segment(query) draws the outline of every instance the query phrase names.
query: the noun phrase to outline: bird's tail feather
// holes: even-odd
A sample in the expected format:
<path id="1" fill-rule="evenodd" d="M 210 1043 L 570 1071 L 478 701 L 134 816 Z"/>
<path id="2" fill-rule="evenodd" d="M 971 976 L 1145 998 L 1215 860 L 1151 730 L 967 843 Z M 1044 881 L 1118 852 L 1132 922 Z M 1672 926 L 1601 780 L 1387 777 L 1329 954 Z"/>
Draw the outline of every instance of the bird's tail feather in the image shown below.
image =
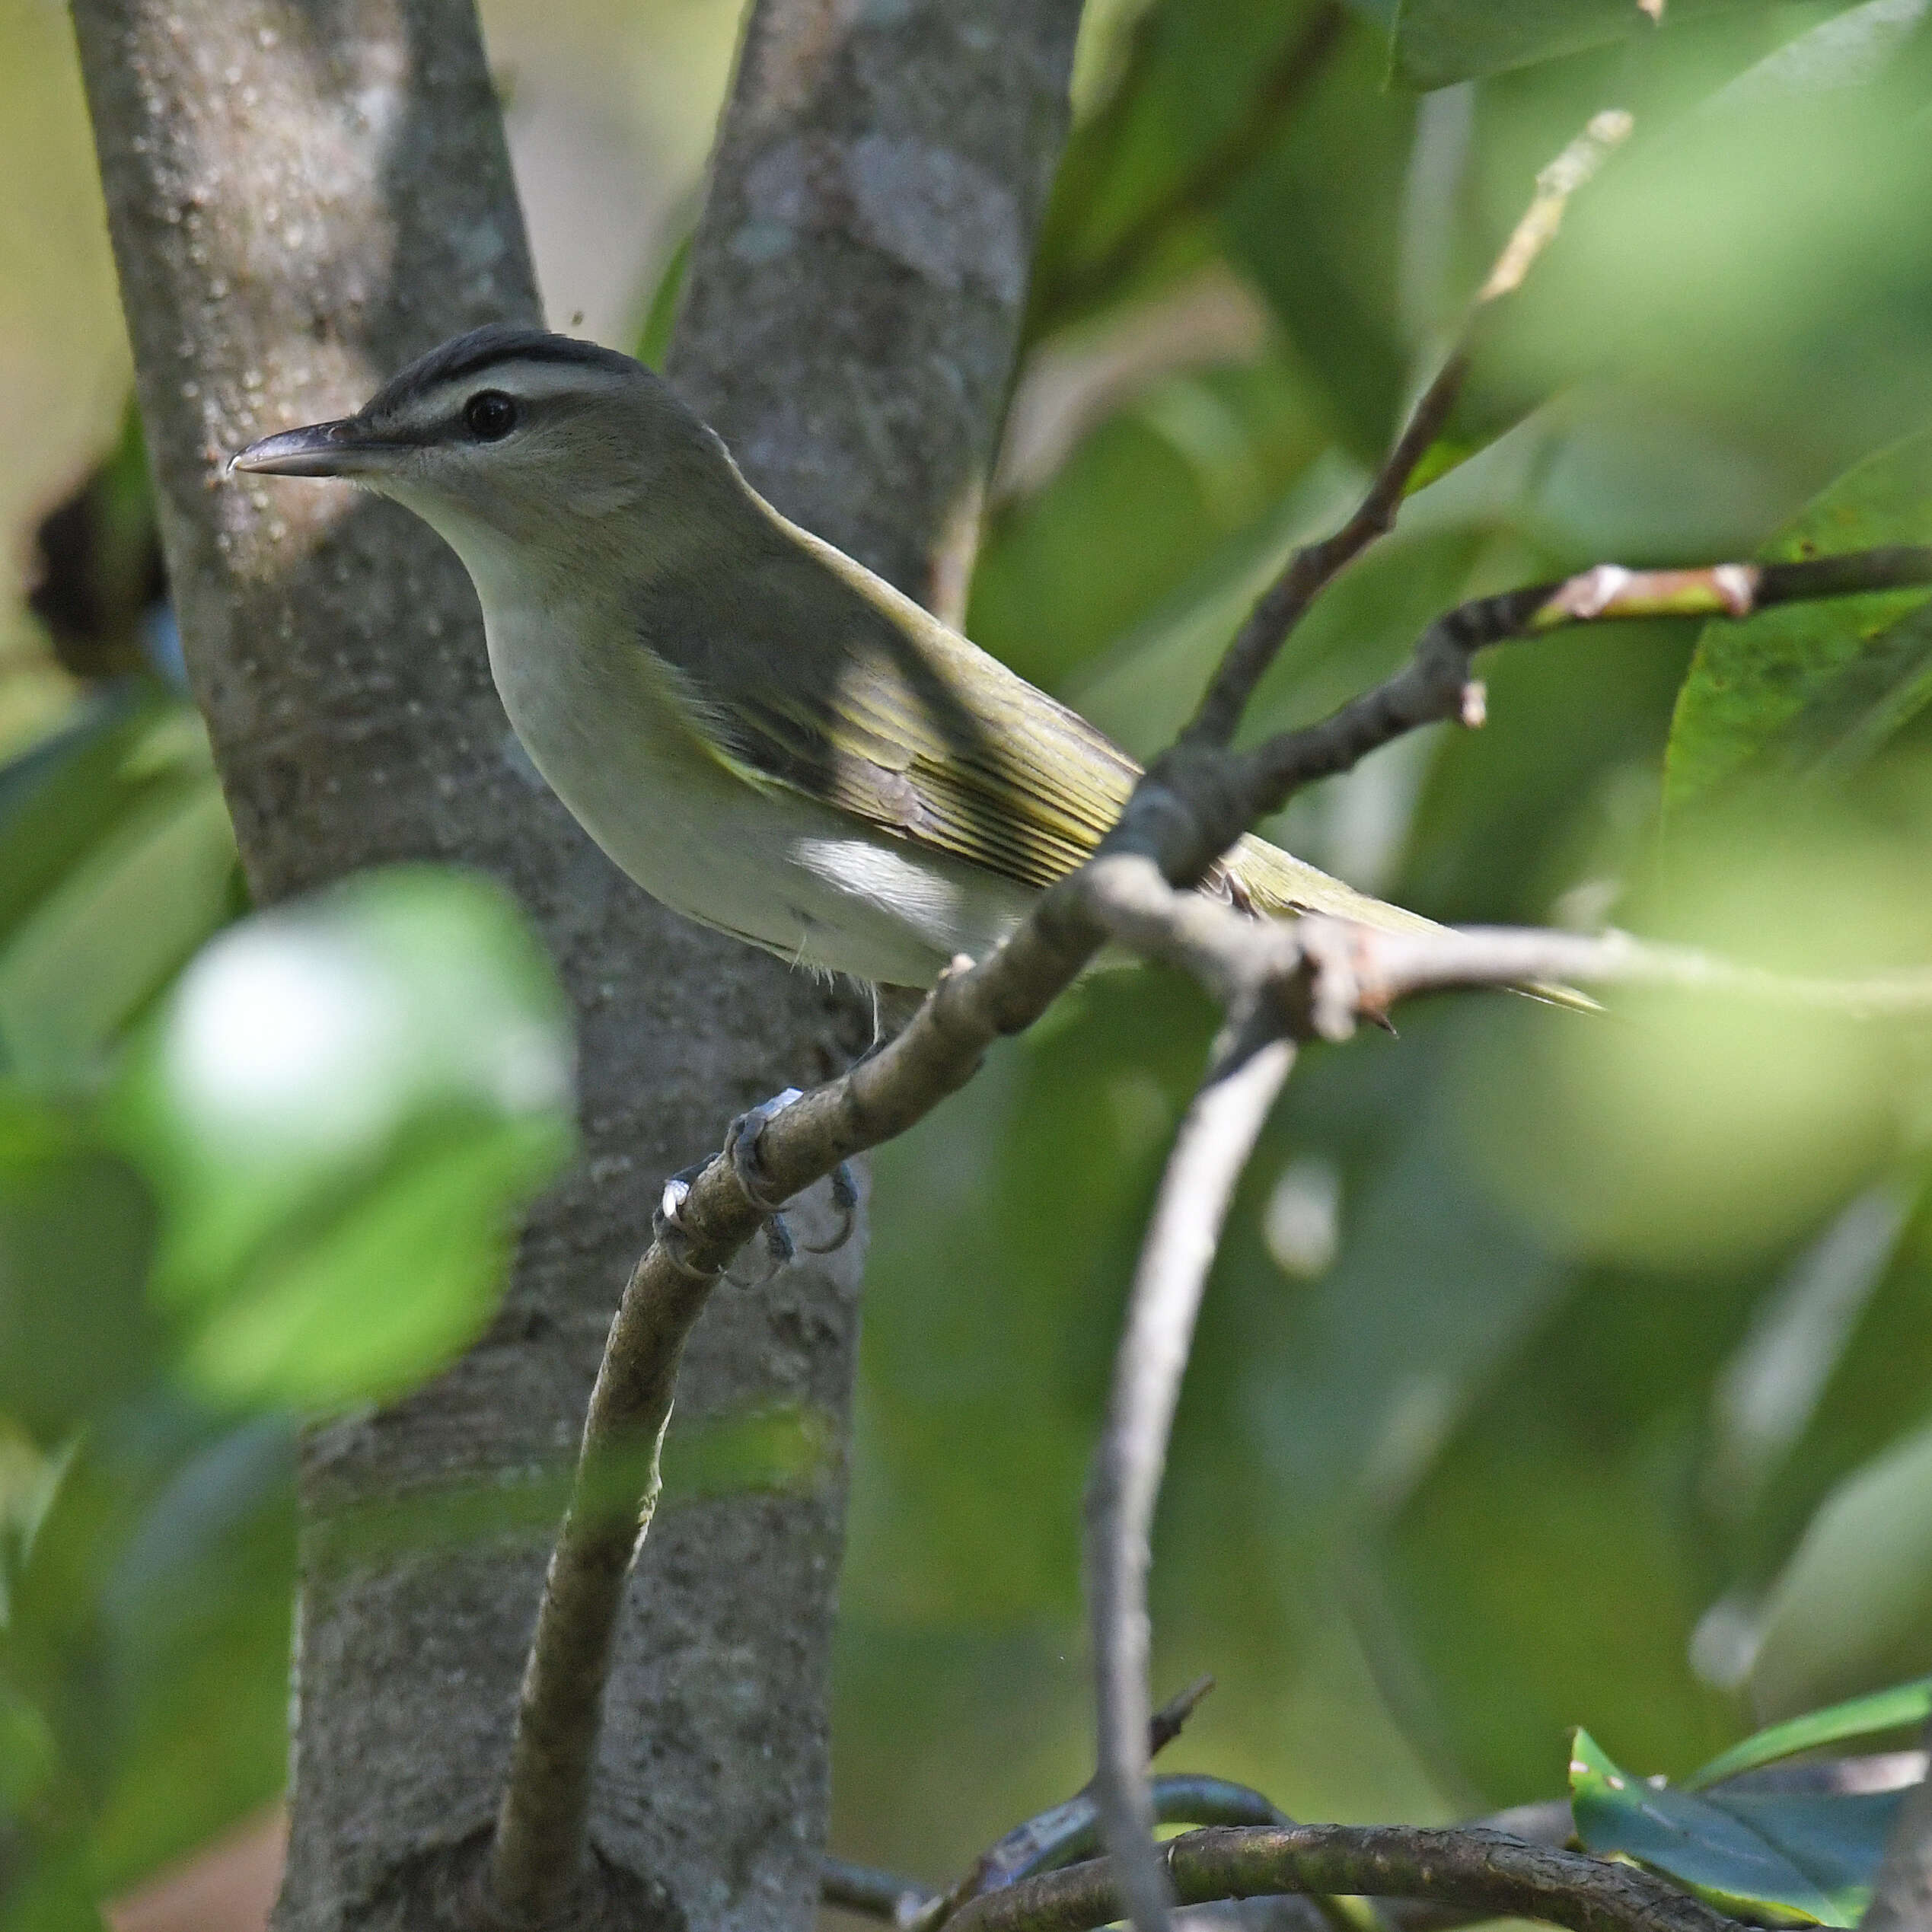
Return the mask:
<path id="1" fill-rule="evenodd" d="M 1244 836 L 1223 862 L 1222 872 L 1258 914 L 1277 917 L 1305 912 L 1321 913 L 1390 932 L 1439 932 L 1446 929 L 1423 916 L 1361 892 L 1250 834 Z M 1598 1003 L 1573 988 L 1539 981 L 1513 989 L 1541 1000 L 1580 1011 L 1599 1011 Z"/>

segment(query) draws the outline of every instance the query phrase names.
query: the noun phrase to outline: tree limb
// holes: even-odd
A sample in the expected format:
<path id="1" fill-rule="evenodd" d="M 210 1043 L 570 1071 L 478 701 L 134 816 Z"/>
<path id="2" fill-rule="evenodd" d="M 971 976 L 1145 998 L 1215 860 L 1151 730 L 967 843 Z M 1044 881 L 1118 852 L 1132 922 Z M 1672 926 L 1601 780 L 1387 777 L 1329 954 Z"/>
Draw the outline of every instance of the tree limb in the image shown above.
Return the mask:
<path id="1" fill-rule="evenodd" d="M 1165 1842 L 1155 1855 L 1175 1898 L 1187 1904 L 1283 1893 L 1323 1893 L 1431 1901 L 1481 1915 L 1534 1918 L 1583 1932 L 1734 1932 L 1734 1924 L 1673 1886 L 1637 1869 L 1479 1830 L 1327 1825 L 1200 1831 Z M 1121 1917 L 1125 1904 L 1110 1860 L 1099 1860 L 1041 1876 L 973 1902 L 951 1923 L 952 1932 L 1088 1932 Z"/>
<path id="2" fill-rule="evenodd" d="M 1095 1454 L 1086 1503 L 1087 1576 L 1097 1687 L 1097 1768 L 1093 1785 L 1105 1841 L 1113 1851 L 1121 1896 L 1139 1932 L 1163 1932 L 1170 1898 L 1151 1837 L 1156 1816 L 1147 1783 L 1149 1624 L 1145 1602 L 1153 1515 L 1165 1465 L 1166 1446 L 1198 1309 L 1235 1186 L 1295 1057 L 1286 1039 L 1236 1038 L 1223 1049 L 1181 1124 L 1160 1187 L 1131 1289 L 1106 1419 Z"/>

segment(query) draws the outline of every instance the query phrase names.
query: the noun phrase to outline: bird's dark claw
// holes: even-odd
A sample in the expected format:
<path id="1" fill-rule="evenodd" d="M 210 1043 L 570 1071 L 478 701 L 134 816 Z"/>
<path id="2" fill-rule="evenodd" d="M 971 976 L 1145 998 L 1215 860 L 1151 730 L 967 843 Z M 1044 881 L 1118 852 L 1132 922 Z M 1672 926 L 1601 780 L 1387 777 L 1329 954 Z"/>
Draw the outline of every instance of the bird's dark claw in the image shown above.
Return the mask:
<path id="1" fill-rule="evenodd" d="M 735 1118 L 728 1132 L 725 1152 L 748 1204 L 767 1219 L 767 1247 L 777 1267 L 793 1259 L 796 1249 L 782 1216 L 787 1201 L 773 1198 L 759 1155 L 758 1143 L 766 1124 L 802 1097 L 800 1090 L 791 1087 Z M 803 1244 L 806 1252 L 819 1255 L 836 1252 L 850 1240 L 855 1228 L 859 1196 L 856 1180 L 848 1163 L 841 1161 L 830 1177 L 833 1202 L 841 1218 L 838 1230 L 827 1242 Z"/>
<path id="2" fill-rule="evenodd" d="M 825 1243 L 805 1243 L 805 1251 L 818 1255 L 837 1252 L 850 1240 L 855 1229 L 859 1196 L 856 1178 L 848 1162 L 841 1161 L 829 1176 L 833 1204 L 841 1217 L 838 1231 Z"/>
<path id="3" fill-rule="evenodd" d="M 770 1197 L 758 1152 L 758 1142 L 767 1123 L 802 1096 L 799 1089 L 789 1087 L 771 1098 L 734 1118 L 728 1131 L 725 1152 L 748 1203 L 760 1214 L 772 1217 L 779 1215 L 786 1202 Z"/>

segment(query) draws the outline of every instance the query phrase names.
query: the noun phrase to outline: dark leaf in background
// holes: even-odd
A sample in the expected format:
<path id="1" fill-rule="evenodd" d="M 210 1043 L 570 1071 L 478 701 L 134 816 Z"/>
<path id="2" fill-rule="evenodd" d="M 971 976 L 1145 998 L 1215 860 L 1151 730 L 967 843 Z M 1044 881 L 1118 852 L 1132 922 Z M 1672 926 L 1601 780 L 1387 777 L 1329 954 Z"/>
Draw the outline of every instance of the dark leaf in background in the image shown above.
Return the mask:
<path id="1" fill-rule="evenodd" d="M 1331 428 L 1347 448 L 1365 461 L 1378 461 L 1390 442 L 1408 383 L 1409 359 L 1399 301 L 1398 247 L 1415 113 L 1411 99 L 1379 90 L 1377 78 L 1385 56 L 1374 31 L 1357 26 L 1282 135 L 1231 201 L 1223 228 L 1232 260 L 1264 292 L 1299 355 L 1318 380 L 1329 410 Z"/>
<path id="2" fill-rule="evenodd" d="M 1394 75 L 1404 86 L 1427 90 L 1574 53 L 1612 41 L 1668 32 L 1683 21 L 1739 0 L 1669 0 L 1662 23 L 1647 18 L 1633 0 L 1514 0 L 1499 6 L 1491 0 L 1398 0 L 1393 17 Z"/>
<path id="3" fill-rule="evenodd" d="M 36 534 L 38 575 L 28 596 L 29 607 L 46 627 L 59 661 L 73 675 L 88 681 L 128 676 L 148 668 L 153 650 L 145 630 L 166 595 L 167 585 L 138 411 L 129 400 L 116 448 L 73 496 L 46 514 Z"/>
<path id="4" fill-rule="evenodd" d="M 1673 809 L 1690 805 L 1755 770 L 1765 776 L 1846 775 L 1867 761 L 1932 697 L 1932 626 L 1924 615 L 1925 592 L 1907 591 L 1773 608 L 1742 623 L 1706 626 L 1678 702 L 1666 760 L 1666 802 Z M 1863 463 L 1828 487 L 1759 553 L 1764 562 L 1797 560 L 1856 549 L 1932 542 L 1932 436 L 1921 435 Z"/>
<path id="5" fill-rule="evenodd" d="M 66 1083 L 91 1077 L 109 1041 L 149 1003 L 202 940 L 234 914 L 241 894 L 233 838 L 201 723 L 192 710 L 139 681 L 91 698 L 86 716 L 61 738 L 0 773 L 0 1063 L 36 1082 Z"/>
<path id="6" fill-rule="evenodd" d="M 0 1409 L 49 1449 L 63 1441 L 87 1420 L 126 1398 L 157 1370 L 161 1340 L 146 1305 L 145 1292 L 156 1228 L 152 1200 L 139 1176 L 121 1159 L 85 1142 L 68 1121 L 11 1096 L 0 1093 Z"/>

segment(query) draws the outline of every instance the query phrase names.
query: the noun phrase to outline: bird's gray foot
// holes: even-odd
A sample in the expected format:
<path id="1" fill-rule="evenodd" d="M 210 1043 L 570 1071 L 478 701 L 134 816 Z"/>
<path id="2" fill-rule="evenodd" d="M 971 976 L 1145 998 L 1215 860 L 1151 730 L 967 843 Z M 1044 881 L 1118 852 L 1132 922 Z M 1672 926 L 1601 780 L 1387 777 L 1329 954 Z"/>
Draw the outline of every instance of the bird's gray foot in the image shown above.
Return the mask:
<path id="1" fill-rule="evenodd" d="M 757 1148 L 764 1127 L 778 1114 L 802 1097 L 799 1089 L 789 1088 L 736 1117 L 728 1132 L 725 1152 L 748 1202 L 767 1219 L 767 1239 L 776 1266 L 792 1259 L 795 1249 L 783 1214 L 787 1201 L 773 1198 Z M 858 1195 L 856 1180 L 847 1163 L 840 1162 L 831 1176 L 833 1202 L 840 1214 L 840 1226 L 831 1239 L 824 1244 L 805 1244 L 805 1251 L 818 1255 L 836 1251 L 849 1241 L 855 1227 Z"/>

